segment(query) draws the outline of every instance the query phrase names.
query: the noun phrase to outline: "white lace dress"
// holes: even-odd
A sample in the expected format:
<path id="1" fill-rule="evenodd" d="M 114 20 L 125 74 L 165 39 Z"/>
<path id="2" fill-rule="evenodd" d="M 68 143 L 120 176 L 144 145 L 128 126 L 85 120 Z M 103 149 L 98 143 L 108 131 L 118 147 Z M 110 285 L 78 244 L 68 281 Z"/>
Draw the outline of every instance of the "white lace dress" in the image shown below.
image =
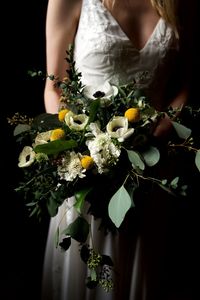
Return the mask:
<path id="1" fill-rule="evenodd" d="M 100 0 L 83 0 L 81 15 L 75 41 L 75 51 L 74 55 L 77 67 L 82 74 L 82 80 L 84 84 L 92 84 L 97 85 L 108 80 L 112 83 L 119 84 L 130 82 L 134 79 L 138 85 L 148 91 L 154 101 L 161 96 L 167 83 L 168 77 L 171 71 L 170 69 L 173 65 L 173 60 L 177 52 L 177 42 L 171 29 L 161 17 L 154 30 L 142 50 L 136 49 L 109 11 L 104 6 Z M 114 261 L 115 271 L 114 279 L 115 285 L 113 292 L 107 293 L 101 288 L 97 288 L 93 290 L 88 289 L 85 285 L 87 270 L 86 265 L 80 259 L 78 243 L 74 241 L 67 252 L 63 252 L 58 248 L 55 247 L 54 238 L 58 223 L 63 229 L 74 220 L 76 213 L 73 209 L 67 209 L 73 204 L 73 197 L 60 206 L 57 216 L 51 219 L 46 249 L 42 289 L 42 299 L 45 300 L 120 300 L 147 300 L 151 299 L 156 300 L 156 292 L 153 295 L 151 284 L 152 281 L 148 282 L 148 272 L 144 265 L 142 246 L 143 242 L 140 233 L 140 229 L 136 230 L 133 222 L 131 230 L 125 226 L 117 236 L 113 236 L 109 234 L 105 236 L 102 232 L 98 231 L 98 222 L 91 220 L 95 247 L 103 254 L 110 255 Z M 156 251 L 154 257 L 158 254 L 160 248 L 155 245 Z M 159 239 L 158 235 L 154 234 L 152 241 Z M 162 217 L 155 216 L 161 221 Z M 159 216 L 163 214 L 159 211 Z M 127 226 L 131 226 L 131 222 Z M 154 277 L 156 279 L 159 274 Z"/>

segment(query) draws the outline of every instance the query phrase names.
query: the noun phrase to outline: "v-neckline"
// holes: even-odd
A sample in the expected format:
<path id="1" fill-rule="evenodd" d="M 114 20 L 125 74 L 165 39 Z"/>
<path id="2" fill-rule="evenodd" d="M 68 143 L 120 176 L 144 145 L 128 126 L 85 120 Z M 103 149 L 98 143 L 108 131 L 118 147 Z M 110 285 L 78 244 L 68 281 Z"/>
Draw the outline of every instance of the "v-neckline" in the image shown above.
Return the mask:
<path id="1" fill-rule="evenodd" d="M 118 21 L 115 18 L 112 14 L 106 7 L 102 2 L 102 0 L 97 0 L 100 4 L 102 8 L 109 17 L 118 27 L 120 31 L 127 39 L 130 42 L 134 49 L 135 50 L 139 53 L 143 52 L 146 48 L 152 39 L 155 34 L 156 31 L 160 24 L 162 20 L 162 18 L 160 17 L 157 22 L 152 32 L 142 48 L 139 49 L 139 48 L 134 45 L 134 41 L 131 40 L 122 28 Z"/>

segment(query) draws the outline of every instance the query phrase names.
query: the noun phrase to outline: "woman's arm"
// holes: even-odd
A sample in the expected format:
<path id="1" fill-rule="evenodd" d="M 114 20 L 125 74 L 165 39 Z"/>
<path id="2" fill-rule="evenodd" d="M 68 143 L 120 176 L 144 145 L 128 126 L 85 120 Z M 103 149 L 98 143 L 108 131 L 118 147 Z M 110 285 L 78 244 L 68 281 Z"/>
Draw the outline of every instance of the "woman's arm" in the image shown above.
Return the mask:
<path id="1" fill-rule="evenodd" d="M 80 14 L 81 6 L 81 0 L 49 0 L 48 4 L 46 20 L 46 67 L 48 75 L 53 75 L 61 79 L 67 75 L 66 71 L 68 67 L 66 60 L 66 52 L 68 49 L 69 45 L 73 43 L 77 28 Z M 54 82 L 47 77 L 44 93 L 44 98 L 45 108 L 48 113 L 58 113 L 60 95 L 58 90 L 54 87 Z"/>
<path id="2" fill-rule="evenodd" d="M 193 87 L 194 74 L 196 53 L 195 46 L 196 35 L 195 34 L 196 30 L 197 18 L 196 19 L 197 11 L 197 2 L 198 1 L 194 0 L 190 3 L 186 0 L 180 2 L 180 16 L 179 20 L 180 24 L 180 50 L 179 65 L 178 78 L 174 78 L 177 82 L 178 90 L 176 94 L 170 101 L 168 105 L 175 109 L 182 109 L 191 99 L 191 94 Z M 154 135 L 164 139 L 168 136 L 172 128 L 172 124 L 167 116 L 160 121 L 154 132 Z"/>

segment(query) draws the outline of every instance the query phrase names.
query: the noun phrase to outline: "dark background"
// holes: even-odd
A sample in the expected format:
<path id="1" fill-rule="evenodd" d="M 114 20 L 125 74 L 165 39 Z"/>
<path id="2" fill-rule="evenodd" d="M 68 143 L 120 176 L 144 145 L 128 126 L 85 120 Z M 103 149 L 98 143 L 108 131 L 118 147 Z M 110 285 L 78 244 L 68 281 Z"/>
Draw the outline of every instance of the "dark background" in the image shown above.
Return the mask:
<path id="1" fill-rule="evenodd" d="M 0 298 L 3 300 L 21 300 L 25 299 L 30 300 L 40 300 L 40 290 L 43 258 L 48 227 L 48 220 L 40 225 L 37 220 L 29 218 L 22 198 L 14 192 L 14 188 L 18 185 L 19 171 L 17 167 L 18 154 L 15 141 L 13 137 L 13 129 L 7 122 L 7 117 L 11 117 L 16 112 L 33 116 L 44 111 L 43 98 L 44 81 L 40 78 L 32 78 L 27 74 L 28 70 L 40 70 L 45 71 L 45 23 L 47 0 L 26 0 L 21 1 L 9 1 L 1 5 L 1 15 L 5 17 L 1 22 L 1 103 L 0 117 L 1 135 L 0 150 L 1 148 L 0 160 L 1 180 L 0 215 L 1 245 L 0 243 L 1 255 L 0 253 L 1 263 Z"/>

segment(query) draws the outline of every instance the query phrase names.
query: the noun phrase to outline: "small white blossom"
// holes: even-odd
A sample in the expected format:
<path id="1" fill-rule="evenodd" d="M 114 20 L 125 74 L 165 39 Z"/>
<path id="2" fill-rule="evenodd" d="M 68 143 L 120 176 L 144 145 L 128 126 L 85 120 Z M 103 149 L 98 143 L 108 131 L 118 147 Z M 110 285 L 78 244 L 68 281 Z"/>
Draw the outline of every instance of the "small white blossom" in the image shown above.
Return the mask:
<path id="1" fill-rule="evenodd" d="M 87 130 L 91 132 L 92 133 L 86 134 L 85 135 L 85 136 L 89 136 L 93 135 L 91 136 L 96 136 L 100 134 L 101 133 L 103 132 L 101 131 L 98 123 L 96 122 L 92 122 L 88 125 Z"/>
<path id="2" fill-rule="evenodd" d="M 72 181 L 77 177 L 82 178 L 86 176 L 84 173 L 86 170 L 82 167 L 80 159 L 80 155 L 74 152 L 75 151 L 69 152 L 70 151 L 66 152 L 66 156 L 62 158 L 62 164 L 58 166 L 58 175 L 59 175 L 61 179 L 63 179 L 67 181 Z"/>
<path id="3" fill-rule="evenodd" d="M 90 156 L 94 159 L 95 164 L 97 165 L 98 170 L 99 174 L 107 171 L 109 166 L 116 163 L 121 152 L 119 148 L 113 143 L 111 137 L 106 133 L 100 133 L 94 138 L 90 140 L 87 140 L 86 143 L 90 152 Z"/>
<path id="4" fill-rule="evenodd" d="M 85 127 L 87 124 L 89 117 L 85 114 L 81 114 L 77 115 L 70 111 L 65 115 L 65 122 L 70 129 L 73 129 L 77 131 L 82 131 Z"/>
<path id="5" fill-rule="evenodd" d="M 21 167 L 27 167 L 29 166 L 34 162 L 36 154 L 33 150 L 33 148 L 29 146 L 25 146 L 19 156 L 19 161 L 18 166 Z"/>
<path id="6" fill-rule="evenodd" d="M 125 117 L 119 116 L 115 116 L 117 117 L 113 117 L 113 119 L 107 124 L 106 129 L 109 135 L 113 138 L 119 139 L 117 140 L 120 142 L 122 142 L 131 135 L 133 134 L 134 130 L 133 128 L 128 128 L 128 119 Z"/>

